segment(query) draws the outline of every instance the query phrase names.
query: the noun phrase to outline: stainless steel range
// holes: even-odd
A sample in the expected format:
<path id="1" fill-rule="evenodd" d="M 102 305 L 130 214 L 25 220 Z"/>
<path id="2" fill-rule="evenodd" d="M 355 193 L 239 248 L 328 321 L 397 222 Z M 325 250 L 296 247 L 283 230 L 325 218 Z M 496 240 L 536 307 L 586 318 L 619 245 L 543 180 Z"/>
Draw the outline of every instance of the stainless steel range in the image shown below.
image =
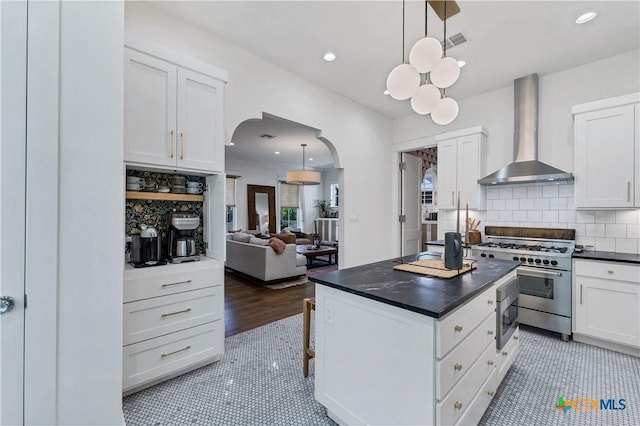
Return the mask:
<path id="1" fill-rule="evenodd" d="M 485 242 L 472 248 L 472 254 L 476 256 L 520 261 L 521 265 L 517 270 L 519 281 L 520 293 L 518 302 L 520 323 L 537 327 L 560 333 L 563 340 L 568 340 L 571 330 L 572 289 L 571 282 L 571 257 L 575 247 L 575 230 L 550 228 L 523 228 L 486 226 L 485 231 Z"/>

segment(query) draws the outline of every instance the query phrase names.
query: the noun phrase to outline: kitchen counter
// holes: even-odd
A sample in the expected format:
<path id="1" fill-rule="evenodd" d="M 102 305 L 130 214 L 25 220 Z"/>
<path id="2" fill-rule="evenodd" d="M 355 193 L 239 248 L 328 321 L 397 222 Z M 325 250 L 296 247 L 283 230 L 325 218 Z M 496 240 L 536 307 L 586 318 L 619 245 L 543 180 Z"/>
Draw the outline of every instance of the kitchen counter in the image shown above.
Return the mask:
<path id="1" fill-rule="evenodd" d="M 425 315 L 435 318 L 440 318 L 479 294 L 493 283 L 518 267 L 521 263 L 513 261 L 477 258 L 477 268 L 472 271 L 450 279 L 425 276 L 409 272 L 394 270 L 393 267 L 399 263 L 399 258 L 331 272 L 308 278 L 313 282 Z M 414 261 L 418 255 L 420 259 L 440 258 L 440 253 L 425 253 L 404 257 L 404 262 Z"/>
<path id="2" fill-rule="evenodd" d="M 618 262 L 636 264 L 640 264 L 640 254 L 621 253 L 602 251 L 586 251 L 581 253 L 574 253 L 572 257 L 580 259 L 595 260 Z"/>

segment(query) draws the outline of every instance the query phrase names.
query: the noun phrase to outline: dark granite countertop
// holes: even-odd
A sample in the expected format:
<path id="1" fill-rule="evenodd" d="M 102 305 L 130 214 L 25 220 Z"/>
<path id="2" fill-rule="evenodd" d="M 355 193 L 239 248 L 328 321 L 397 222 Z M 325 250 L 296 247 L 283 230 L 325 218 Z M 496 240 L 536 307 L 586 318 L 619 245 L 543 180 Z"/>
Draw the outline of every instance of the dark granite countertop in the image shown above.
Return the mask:
<path id="1" fill-rule="evenodd" d="M 311 277 L 310 281 L 429 316 L 435 318 L 441 318 L 456 308 L 476 296 L 493 283 L 519 266 L 519 262 L 504 260 L 477 258 L 477 269 L 454 278 L 446 279 L 431 277 L 393 269 L 399 262 L 399 258 L 335 271 Z M 403 257 L 405 262 L 414 261 L 418 255 L 421 259 L 441 257 L 439 253 L 426 252 L 416 255 Z"/>
<path id="2" fill-rule="evenodd" d="M 581 253 L 574 252 L 573 258 L 608 261 L 625 263 L 640 264 L 640 254 L 621 253 L 602 251 L 585 251 Z"/>

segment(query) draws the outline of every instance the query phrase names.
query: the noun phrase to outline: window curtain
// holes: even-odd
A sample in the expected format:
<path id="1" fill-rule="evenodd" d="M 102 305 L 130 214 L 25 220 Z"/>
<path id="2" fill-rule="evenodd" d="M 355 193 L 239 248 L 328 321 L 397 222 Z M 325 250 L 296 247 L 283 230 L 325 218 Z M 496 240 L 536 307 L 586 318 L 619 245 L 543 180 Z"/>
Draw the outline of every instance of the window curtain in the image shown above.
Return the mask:
<path id="1" fill-rule="evenodd" d="M 299 208 L 299 185 L 294 185 L 281 182 L 280 185 L 280 208 Z"/>
<path id="2" fill-rule="evenodd" d="M 225 197 L 226 201 L 226 207 L 236 207 L 236 181 L 237 177 L 233 176 L 229 177 L 229 175 L 226 179 L 226 193 Z"/>

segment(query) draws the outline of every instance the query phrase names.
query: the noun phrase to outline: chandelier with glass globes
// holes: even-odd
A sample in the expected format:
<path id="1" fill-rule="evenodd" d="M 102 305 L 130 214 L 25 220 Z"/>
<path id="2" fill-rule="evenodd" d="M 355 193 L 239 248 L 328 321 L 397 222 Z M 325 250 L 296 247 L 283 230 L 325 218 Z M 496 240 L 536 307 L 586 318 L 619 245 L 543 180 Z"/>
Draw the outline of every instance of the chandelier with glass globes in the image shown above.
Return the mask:
<path id="1" fill-rule="evenodd" d="M 460 67 L 457 60 L 446 55 L 446 33 L 447 1 L 444 0 L 444 44 L 432 37 L 427 37 L 427 1 L 425 1 L 425 37 L 417 41 L 410 50 L 409 57 L 409 63 L 404 63 L 397 66 L 389 73 L 387 80 L 387 89 L 391 97 L 397 100 L 405 100 L 410 99 L 412 109 L 417 113 L 423 115 L 431 115 L 432 120 L 438 125 L 446 125 L 454 121 L 459 111 L 458 103 L 452 98 L 446 96 L 446 89 L 452 86 L 458 79 L 460 75 Z M 403 61 L 405 60 L 404 51 L 404 39 L 405 1 L 403 0 Z"/>

